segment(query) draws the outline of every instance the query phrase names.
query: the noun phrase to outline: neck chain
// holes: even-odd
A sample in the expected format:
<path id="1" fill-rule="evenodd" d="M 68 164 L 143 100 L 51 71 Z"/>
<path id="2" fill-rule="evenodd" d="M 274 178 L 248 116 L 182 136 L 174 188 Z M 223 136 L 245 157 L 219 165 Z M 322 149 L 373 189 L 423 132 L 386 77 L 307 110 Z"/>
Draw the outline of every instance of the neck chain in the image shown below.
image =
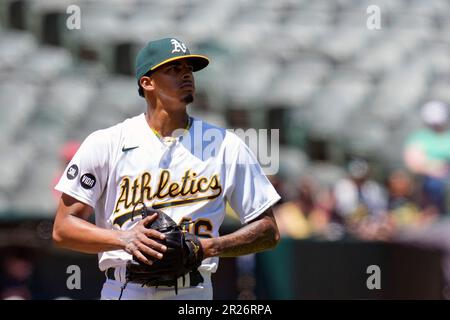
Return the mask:
<path id="1" fill-rule="evenodd" d="M 183 129 L 186 131 L 188 131 L 192 125 L 193 120 L 189 115 L 188 117 L 188 121 L 186 127 Z M 151 129 L 154 133 L 159 139 L 164 140 L 165 136 L 164 138 L 157 130 L 152 127 L 150 127 Z"/>

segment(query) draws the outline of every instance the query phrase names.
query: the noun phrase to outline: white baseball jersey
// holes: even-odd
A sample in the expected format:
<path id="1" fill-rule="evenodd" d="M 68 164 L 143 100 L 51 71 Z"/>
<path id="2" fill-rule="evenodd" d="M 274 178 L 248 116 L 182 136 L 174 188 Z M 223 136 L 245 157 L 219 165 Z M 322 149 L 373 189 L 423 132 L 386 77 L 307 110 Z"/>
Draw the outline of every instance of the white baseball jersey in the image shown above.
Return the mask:
<path id="1" fill-rule="evenodd" d="M 216 127 L 198 119 L 191 118 L 191 127 L 176 138 L 162 139 L 155 134 L 146 121 L 144 113 L 107 129 L 95 131 L 87 137 L 75 155 L 55 188 L 94 208 L 96 225 L 107 229 L 124 230 L 131 229 L 140 219 L 139 215 L 132 219 L 132 213 L 135 206 L 139 210 L 141 201 L 148 206 L 154 206 L 162 210 L 178 223 L 191 221 L 189 230 L 201 237 L 217 237 L 225 216 L 226 200 L 239 215 L 241 222 L 245 223 L 255 218 L 278 201 L 280 197 L 266 177 L 256 159 L 244 142 L 232 132 Z M 122 265 L 133 256 L 122 250 L 116 250 L 99 253 L 99 268 L 104 271 L 108 268 Z M 218 257 L 204 259 L 199 271 L 215 272 L 218 265 Z"/>

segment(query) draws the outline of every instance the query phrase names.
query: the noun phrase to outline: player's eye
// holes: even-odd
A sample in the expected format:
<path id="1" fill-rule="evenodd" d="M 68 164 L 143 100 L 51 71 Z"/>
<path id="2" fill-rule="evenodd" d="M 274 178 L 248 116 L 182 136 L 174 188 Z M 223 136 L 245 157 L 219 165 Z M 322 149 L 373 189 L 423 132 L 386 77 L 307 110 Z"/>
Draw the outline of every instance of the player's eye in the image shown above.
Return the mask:
<path id="1" fill-rule="evenodd" d="M 167 67 L 166 72 L 176 72 L 178 68 L 177 65 L 171 65 Z"/>

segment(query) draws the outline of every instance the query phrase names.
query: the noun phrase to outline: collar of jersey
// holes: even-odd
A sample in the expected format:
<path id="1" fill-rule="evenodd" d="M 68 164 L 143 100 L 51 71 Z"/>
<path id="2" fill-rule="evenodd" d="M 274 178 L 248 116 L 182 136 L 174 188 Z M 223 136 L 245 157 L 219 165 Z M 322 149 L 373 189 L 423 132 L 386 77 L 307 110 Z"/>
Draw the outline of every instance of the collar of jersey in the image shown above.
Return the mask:
<path id="1" fill-rule="evenodd" d="M 187 125 L 186 126 L 184 129 L 184 130 L 183 134 L 177 137 L 170 137 L 172 136 L 167 137 L 163 137 L 158 131 L 151 127 L 150 128 L 157 138 L 162 142 L 163 142 L 168 138 L 172 138 L 173 140 L 177 140 L 182 139 L 183 136 L 189 131 L 191 127 L 193 122 L 193 118 L 189 116 Z"/>

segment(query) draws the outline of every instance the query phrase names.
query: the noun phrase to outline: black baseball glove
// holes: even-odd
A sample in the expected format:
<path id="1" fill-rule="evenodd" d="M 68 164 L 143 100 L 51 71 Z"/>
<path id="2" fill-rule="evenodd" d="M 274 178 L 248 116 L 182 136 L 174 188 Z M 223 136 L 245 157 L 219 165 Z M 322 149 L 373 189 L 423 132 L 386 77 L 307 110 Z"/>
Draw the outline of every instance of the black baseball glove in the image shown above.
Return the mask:
<path id="1" fill-rule="evenodd" d="M 162 211 L 151 208 L 145 206 L 137 212 L 144 218 L 156 212 L 159 217 L 146 227 L 154 229 L 165 235 L 165 240 L 153 239 L 168 247 L 161 260 L 145 255 L 147 259 L 153 261 L 152 265 L 145 264 L 133 256 L 133 260 L 130 260 L 127 265 L 127 281 L 139 283 L 145 286 L 174 286 L 177 294 L 177 281 L 182 275 L 184 284 L 184 276 L 188 273 L 196 270 L 200 266 L 203 259 L 203 249 L 199 240 L 196 236 L 185 231 L 178 225 L 166 214 Z"/>

